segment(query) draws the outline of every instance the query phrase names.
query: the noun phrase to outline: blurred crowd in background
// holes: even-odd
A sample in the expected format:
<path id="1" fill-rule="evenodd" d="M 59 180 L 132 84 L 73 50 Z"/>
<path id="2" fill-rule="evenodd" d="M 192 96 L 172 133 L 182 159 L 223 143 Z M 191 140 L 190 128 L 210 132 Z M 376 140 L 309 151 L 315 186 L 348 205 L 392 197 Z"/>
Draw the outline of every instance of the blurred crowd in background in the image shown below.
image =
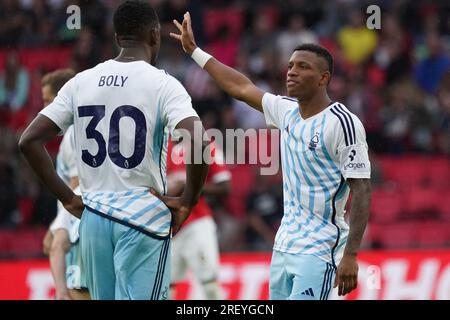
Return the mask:
<path id="1" fill-rule="evenodd" d="M 157 67 L 164 69 L 183 83 L 192 97 L 194 106 L 203 120 L 205 127 L 223 130 L 230 128 L 266 128 L 263 116 L 244 104 L 225 95 L 198 66 L 187 57 L 178 43 L 167 35 L 175 31 L 172 19 L 181 20 L 186 10 L 191 13 L 194 32 L 198 45 L 224 63 L 245 73 L 262 89 L 278 94 L 285 94 L 285 80 L 289 56 L 300 43 L 317 43 L 327 48 L 335 59 L 334 73 L 329 88 L 330 98 L 343 102 L 365 125 L 373 168 L 373 182 L 380 198 L 374 197 L 374 215 L 378 209 L 382 218 L 372 218 L 368 234 L 380 226 L 403 224 L 403 228 L 397 226 L 391 234 L 399 234 L 399 230 L 415 233 L 410 219 L 403 220 L 407 204 L 398 195 L 408 196 L 407 187 L 422 191 L 421 199 L 426 203 L 413 221 L 431 221 L 441 226 L 450 221 L 450 214 L 440 200 L 423 200 L 430 189 L 435 194 L 450 194 L 450 2 L 443 1 L 372 0 L 368 1 L 348 0 L 270 0 L 264 1 L 232 0 L 151 0 L 161 20 L 162 44 Z M 70 67 L 80 72 L 117 55 L 111 20 L 114 10 L 121 0 L 0 0 L 0 226 L 3 230 L 17 232 L 34 228 L 45 228 L 56 214 L 56 200 L 44 190 L 19 154 L 17 147 L 18 138 L 26 125 L 42 107 L 40 78 L 57 67 Z M 282 215 L 282 191 L 280 174 L 274 177 L 261 177 L 254 166 L 230 166 L 234 177 L 239 182 L 227 198 L 211 200 L 219 227 L 221 249 L 226 251 L 257 250 L 270 250 L 275 232 Z M 407 181 L 395 178 L 396 168 L 413 163 L 403 174 L 413 178 L 426 167 L 438 167 L 436 185 L 421 180 Z M 383 245 L 382 236 L 367 236 L 365 247 L 403 247 L 422 246 L 415 238 Z M 381 29 L 368 30 L 366 7 L 376 3 L 381 9 Z M 67 29 L 67 7 L 75 4 L 81 8 L 81 30 Z M 400 201 L 397 214 L 400 218 L 384 217 L 386 211 L 392 210 L 394 200 Z M 450 231 L 443 231 L 441 241 L 433 245 L 442 246 L 450 244 Z M 48 146 L 53 159 L 58 149 L 58 140 Z"/>

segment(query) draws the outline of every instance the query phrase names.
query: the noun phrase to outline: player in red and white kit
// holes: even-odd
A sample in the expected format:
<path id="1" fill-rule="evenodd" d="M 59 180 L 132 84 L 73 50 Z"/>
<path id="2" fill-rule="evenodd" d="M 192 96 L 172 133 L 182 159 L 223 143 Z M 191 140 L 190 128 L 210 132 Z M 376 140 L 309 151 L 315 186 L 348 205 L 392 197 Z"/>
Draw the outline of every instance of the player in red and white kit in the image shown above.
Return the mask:
<path id="1" fill-rule="evenodd" d="M 204 196 L 221 196 L 227 194 L 230 188 L 231 173 L 225 166 L 222 151 L 212 146 L 211 150 L 212 160 L 202 194 L 197 204 L 179 232 L 172 240 L 172 255 L 171 278 L 172 297 L 175 297 L 175 284 L 185 278 L 188 268 L 202 287 L 205 299 L 223 299 L 221 289 L 217 280 L 219 265 L 219 250 L 216 225 L 213 218 L 213 213 Z M 175 196 L 183 191 L 186 177 L 183 147 L 179 144 L 175 144 L 169 140 L 167 167 L 168 195 Z"/>

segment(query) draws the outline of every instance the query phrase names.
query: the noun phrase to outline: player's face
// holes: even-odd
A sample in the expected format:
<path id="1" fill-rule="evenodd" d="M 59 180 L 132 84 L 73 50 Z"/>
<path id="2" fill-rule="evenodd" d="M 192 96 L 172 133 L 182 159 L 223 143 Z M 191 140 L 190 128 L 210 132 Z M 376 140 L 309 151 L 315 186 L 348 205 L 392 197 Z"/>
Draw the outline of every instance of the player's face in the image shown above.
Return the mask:
<path id="1" fill-rule="evenodd" d="M 322 59 L 315 54 L 315 53 L 307 51 L 295 51 L 292 55 L 289 61 L 286 83 L 288 96 L 299 98 L 300 101 L 311 98 L 317 91 L 322 82 L 322 77 L 323 71 L 320 70 L 321 62 L 317 59 Z"/>
<path id="2" fill-rule="evenodd" d="M 51 103 L 54 100 L 55 96 L 50 86 L 51 85 L 46 85 L 42 87 L 42 95 L 44 106 L 45 107 Z"/>

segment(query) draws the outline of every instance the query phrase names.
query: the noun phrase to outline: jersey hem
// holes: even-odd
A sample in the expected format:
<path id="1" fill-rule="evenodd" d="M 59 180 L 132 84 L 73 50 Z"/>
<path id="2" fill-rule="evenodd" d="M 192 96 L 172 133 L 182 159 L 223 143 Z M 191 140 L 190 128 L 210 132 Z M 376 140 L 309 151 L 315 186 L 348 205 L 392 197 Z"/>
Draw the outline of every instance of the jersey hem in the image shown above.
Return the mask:
<path id="1" fill-rule="evenodd" d="M 88 206 L 85 205 L 85 208 L 92 213 L 96 214 L 100 216 L 126 226 L 136 230 L 144 234 L 156 239 L 161 240 L 165 240 L 169 238 L 170 238 L 170 232 L 169 234 L 165 236 L 161 236 L 153 233 L 147 230 L 140 228 L 139 227 L 123 221 L 114 217 L 105 214 Z"/>
<path id="2" fill-rule="evenodd" d="M 276 248 L 274 246 L 273 250 L 278 252 L 283 253 L 291 254 L 296 256 L 305 255 L 312 255 L 334 266 L 331 260 L 323 258 L 323 256 L 318 255 L 312 252 L 310 253 L 300 253 L 297 251 L 293 251 L 284 249 Z"/>

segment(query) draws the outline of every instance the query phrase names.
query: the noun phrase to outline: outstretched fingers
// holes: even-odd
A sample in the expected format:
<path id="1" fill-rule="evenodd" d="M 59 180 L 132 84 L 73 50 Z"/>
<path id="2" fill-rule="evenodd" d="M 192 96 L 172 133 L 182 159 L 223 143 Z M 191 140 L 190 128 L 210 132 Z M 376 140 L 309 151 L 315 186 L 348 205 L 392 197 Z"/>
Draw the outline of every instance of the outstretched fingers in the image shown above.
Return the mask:
<path id="1" fill-rule="evenodd" d="M 191 21 L 191 17 L 189 12 L 186 13 L 186 14 L 187 30 L 189 34 L 193 34 Z"/>
<path id="2" fill-rule="evenodd" d="M 182 24 L 182 32 L 184 33 L 188 33 L 188 23 L 187 12 L 184 16 L 184 18 Z"/>
<path id="3" fill-rule="evenodd" d="M 176 27 L 177 27 L 180 32 L 182 32 L 182 25 L 175 19 L 174 18 L 173 22 Z"/>
<path id="4" fill-rule="evenodd" d="M 181 37 L 182 37 L 181 35 L 170 32 L 172 33 L 169 34 L 170 36 L 171 37 L 180 41 L 181 41 Z"/>

